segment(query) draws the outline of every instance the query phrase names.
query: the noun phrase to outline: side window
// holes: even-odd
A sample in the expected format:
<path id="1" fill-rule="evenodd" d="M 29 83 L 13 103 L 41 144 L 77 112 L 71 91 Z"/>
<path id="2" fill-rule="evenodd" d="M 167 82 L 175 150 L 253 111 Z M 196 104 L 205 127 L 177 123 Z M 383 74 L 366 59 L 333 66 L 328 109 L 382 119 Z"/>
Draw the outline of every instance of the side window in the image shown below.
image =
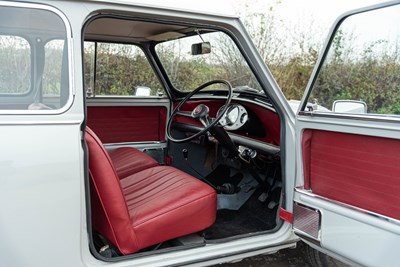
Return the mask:
<path id="1" fill-rule="evenodd" d="M 127 44 L 96 42 L 90 42 L 86 41 L 84 48 L 85 76 L 85 86 L 88 97 L 109 96 L 132 96 L 143 97 L 162 96 L 164 91 L 159 81 L 145 55 L 143 51 L 135 45 Z"/>
<path id="2" fill-rule="evenodd" d="M 19 95 L 28 93 L 30 89 L 31 85 L 31 48 L 27 40 L 19 36 L 5 35 L 0 35 L 0 94 L 10 94 Z"/>
<path id="3" fill-rule="evenodd" d="M 34 110 L 57 110 L 65 106 L 70 97 L 68 60 L 67 29 L 63 19 L 59 16 L 57 11 L 45 6 L 41 10 L 39 5 L 33 7 L 23 7 L 22 3 L 19 7 L 0 6 L 0 110 L 26 110 L 30 113 Z"/>
<path id="4" fill-rule="evenodd" d="M 316 111 L 354 114 L 356 113 L 391 116 L 400 115 L 400 20 L 398 14 L 400 14 L 400 7 L 390 7 L 376 10 L 371 12 L 356 14 L 345 19 L 336 32 L 318 76 L 314 83 L 313 90 L 308 102 Z"/>

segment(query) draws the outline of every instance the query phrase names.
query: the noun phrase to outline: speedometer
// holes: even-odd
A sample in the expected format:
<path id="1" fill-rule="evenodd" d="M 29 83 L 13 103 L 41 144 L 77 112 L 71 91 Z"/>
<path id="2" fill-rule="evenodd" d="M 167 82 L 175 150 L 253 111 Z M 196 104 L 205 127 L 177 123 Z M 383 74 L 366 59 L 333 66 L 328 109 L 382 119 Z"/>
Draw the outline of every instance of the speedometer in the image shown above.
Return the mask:
<path id="1" fill-rule="evenodd" d="M 239 108 L 236 104 L 235 106 L 230 106 L 232 107 L 228 108 L 225 118 L 226 116 L 227 125 L 230 126 L 234 125 L 237 121 L 239 118 Z"/>
<path id="2" fill-rule="evenodd" d="M 230 105 L 225 113 L 222 117 L 219 122 L 226 130 L 236 130 L 243 126 L 248 120 L 248 115 L 247 111 L 242 105 L 234 104 Z M 219 114 L 222 110 L 223 108 L 222 106 L 218 112 Z"/>

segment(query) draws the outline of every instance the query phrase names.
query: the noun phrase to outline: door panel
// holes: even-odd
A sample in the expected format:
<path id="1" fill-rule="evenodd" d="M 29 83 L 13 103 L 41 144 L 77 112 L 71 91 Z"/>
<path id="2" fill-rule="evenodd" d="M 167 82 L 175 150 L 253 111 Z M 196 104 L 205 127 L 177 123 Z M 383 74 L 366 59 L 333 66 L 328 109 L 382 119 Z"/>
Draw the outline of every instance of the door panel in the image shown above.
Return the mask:
<path id="1" fill-rule="evenodd" d="M 312 227 L 319 229 L 318 234 L 314 235 L 307 232 L 307 228 L 294 227 L 294 232 L 306 239 L 312 238 L 323 252 L 328 253 L 340 259 L 368 266 L 395 266 L 397 259 L 392 248 L 393 244 L 400 241 L 400 198 L 397 193 L 400 188 L 400 140 L 399 136 L 400 126 L 393 122 L 380 122 L 355 119 L 345 119 L 332 116 L 310 116 L 300 114 L 296 121 L 296 129 L 297 151 L 296 160 L 299 167 L 296 172 L 296 179 L 297 187 L 294 194 L 294 201 L 299 205 L 318 212 L 320 218 Z M 293 210 L 294 225 L 301 225 L 301 222 L 308 222 L 310 218 Z"/>
<path id="2" fill-rule="evenodd" d="M 165 131 L 168 108 L 167 103 L 159 104 L 150 103 L 147 105 L 138 105 L 133 103 L 128 105 L 125 103 L 124 105 L 111 101 L 107 104 L 100 104 L 93 101 L 87 106 L 87 124 L 99 137 L 103 143 L 143 142 L 161 142 L 165 141 Z"/>
<path id="3" fill-rule="evenodd" d="M 305 185 L 305 189 L 310 189 L 314 194 L 359 208 L 396 219 L 400 219 L 400 179 L 400 140 L 362 135 L 308 129 L 303 132 L 302 146 L 304 159 L 303 164 Z"/>

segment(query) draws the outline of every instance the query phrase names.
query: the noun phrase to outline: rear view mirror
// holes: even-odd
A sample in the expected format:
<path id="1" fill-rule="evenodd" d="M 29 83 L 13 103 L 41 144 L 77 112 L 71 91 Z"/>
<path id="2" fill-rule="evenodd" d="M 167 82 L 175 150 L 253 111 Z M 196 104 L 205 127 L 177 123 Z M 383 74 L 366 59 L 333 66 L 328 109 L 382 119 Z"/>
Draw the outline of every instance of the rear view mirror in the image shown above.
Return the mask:
<path id="1" fill-rule="evenodd" d="M 366 114 L 367 112 L 367 105 L 364 101 L 348 100 L 338 100 L 334 101 L 333 106 L 332 108 L 333 112 L 346 113 L 353 113 Z"/>
<path id="2" fill-rule="evenodd" d="M 194 55 L 198 55 L 207 54 L 211 52 L 211 46 L 210 42 L 204 42 L 200 43 L 192 44 L 191 49 L 191 54 Z"/>

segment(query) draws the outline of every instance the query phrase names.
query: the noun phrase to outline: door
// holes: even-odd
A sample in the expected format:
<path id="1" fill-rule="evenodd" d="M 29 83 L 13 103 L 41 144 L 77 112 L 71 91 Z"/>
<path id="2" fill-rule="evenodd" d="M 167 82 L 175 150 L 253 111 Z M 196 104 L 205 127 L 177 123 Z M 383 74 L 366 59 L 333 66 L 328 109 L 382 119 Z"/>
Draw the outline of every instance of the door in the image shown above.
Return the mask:
<path id="1" fill-rule="evenodd" d="M 364 9 L 343 15 L 337 22 L 314 71 L 305 96 L 302 101 L 296 119 L 296 187 L 294 192 L 293 225 L 295 233 L 312 246 L 342 260 L 367 266 L 399 266 L 398 255 L 398 245 L 400 241 L 400 81 L 399 39 L 400 35 L 400 5 L 392 3 Z"/>
<path id="2" fill-rule="evenodd" d="M 2 204 L 0 219 L 1 230 L 0 251 L 0 266 L 58 266 L 62 264 L 78 267 L 81 260 L 81 235 L 83 206 L 81 197 L 83 182 L 83 152 L 81 140 L 81 124 L 84 118 L 82 101 L 80 101 L 77 83 L 73 78 L 80 70 L 75 71 L 72 48 L 73 42 L 71 24 L 63 12 L 47 4 L 0 1 L 0 167 L 0 200 Z M 64 259 L 68 255 L 68 264 Z"/>

